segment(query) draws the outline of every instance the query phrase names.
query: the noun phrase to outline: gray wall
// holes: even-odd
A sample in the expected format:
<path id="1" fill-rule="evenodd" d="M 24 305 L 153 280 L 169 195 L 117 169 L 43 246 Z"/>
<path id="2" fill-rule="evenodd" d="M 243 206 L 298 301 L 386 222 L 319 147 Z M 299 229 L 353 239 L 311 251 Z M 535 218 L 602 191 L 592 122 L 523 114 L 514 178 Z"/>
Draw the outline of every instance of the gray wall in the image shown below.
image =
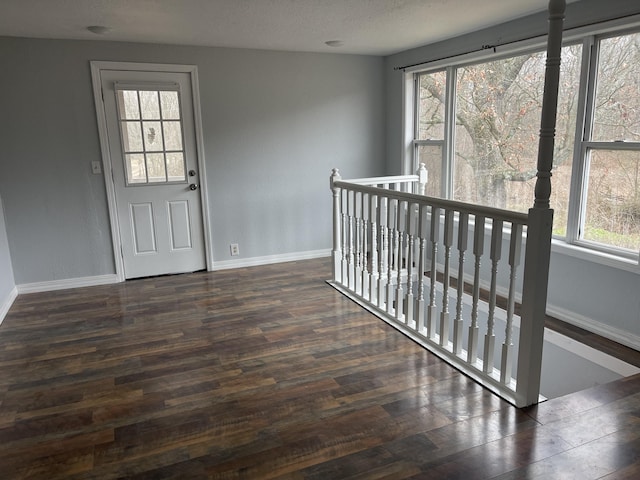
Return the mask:
<path id="1" fill-rule="evenodd" d="M 555 310 L 561 309 L 557 316 L 572 315 L 576 314 L 582 316 L 588 322 L 584 325 L 588 330 L 597 329 L 600 325 L 590 325 L 592 321 L 618 330 L 622 333 L 628 332 L 636 337 L 616 338 L 619 342 L 629 345 L 633 345 L 640 350 L 640 274 L 624 270 L 555 252 L 551 256 L 548 302 L 552 315 Z"/>
<path id="2" fill-rule="evenodd" d="M 193 64 L 198 66 L 212 228 L 214 261 L 230 260 L 228 244 L 239 243 L 241 258 L 301 252 L 331 248 L 331 204 L 328 182 L 331 167 L 340 167 L 346 176 L 380 175 L 384 170 L 384 86 L 383 59 L 379 57 L 134 44 L 94 41 L 57 41 L 0 37 L 2 115 L 0 121 L 0 189 L 4 196 L 8 236 L 17 284 L 115 273 L 103 176 L 91 175 L 90 161 L 101 160 L 90 75 L 89 60 L 131 61 L 157 63 Z"/>
<path id="3" fill-rule="evenodd" d="M 640 275 L 627 271 L 554 252 L 551 259 L 549 298 L 550 311 L 557 316 L 620 341 L 640 347 Z M 395 67 L 442 58 L 479 49 L 483 45 L 500 44 L 545 34 L 547 27 L 547 14 L 542 13 L 442 42 L 399 53 L 385 58 L 387 143 L 386 174 L 401 174 L 403 146 L 402 129 L 402 95 L 403 73 Z M 565 28 L 571 28 L 632 14 L 640 14 L 640 7 L 637 0 L 612 0 L 605 2 L 598 0 L 583 0 L 567 5 Z"/>
<path id="4" fill-rule="evenodd" d="M 2 198 L 0 198 L 0 321 L 2 321 L 2 314 L 3 308 L 10 297 L 15 287 L 14 277 L 5 226 L 5 221 L 3 211 L 3 207 Z"/>

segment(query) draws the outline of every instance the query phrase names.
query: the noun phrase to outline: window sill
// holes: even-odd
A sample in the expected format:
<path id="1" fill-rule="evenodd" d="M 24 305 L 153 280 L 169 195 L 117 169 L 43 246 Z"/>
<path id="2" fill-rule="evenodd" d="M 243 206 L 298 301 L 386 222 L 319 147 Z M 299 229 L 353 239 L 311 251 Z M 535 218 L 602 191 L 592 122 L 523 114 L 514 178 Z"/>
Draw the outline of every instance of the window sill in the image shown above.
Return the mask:
<path id="1" fill-rule="evenodd" d="M 633 273 L 640 274 L 640 266 L 637 260 L 630 259 L 576 245 L 569 244 L 562 240 L 553 238 L 552 241 L 552 253 L 558 253 L 587 261 L 604 265 Z"/>

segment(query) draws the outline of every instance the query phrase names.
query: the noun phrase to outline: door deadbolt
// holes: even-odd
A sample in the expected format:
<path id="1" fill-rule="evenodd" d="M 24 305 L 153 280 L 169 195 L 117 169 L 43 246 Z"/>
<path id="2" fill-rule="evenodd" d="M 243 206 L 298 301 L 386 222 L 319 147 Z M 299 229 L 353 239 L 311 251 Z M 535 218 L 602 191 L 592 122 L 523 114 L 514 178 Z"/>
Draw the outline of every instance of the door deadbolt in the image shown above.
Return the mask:
<path id="1" fill-rule="evenodd" d="M 196 176 L 196 171 L 194 170 L 190 170 L 189 169 L 188 174 L 190 177 Z"/>

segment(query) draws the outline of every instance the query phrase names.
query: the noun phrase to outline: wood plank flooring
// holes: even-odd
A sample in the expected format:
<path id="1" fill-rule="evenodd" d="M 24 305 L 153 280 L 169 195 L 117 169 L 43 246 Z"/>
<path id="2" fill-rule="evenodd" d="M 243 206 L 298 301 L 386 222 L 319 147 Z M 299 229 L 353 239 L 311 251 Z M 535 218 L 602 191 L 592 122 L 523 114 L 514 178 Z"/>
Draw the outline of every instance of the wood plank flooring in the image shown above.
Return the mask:
<path id="1" fill-rule="evenodd" d="M 640 374 L 520 411 L 486 391 L 329 287 L 329 259 L 322 259 L 260 267 L 144 279 L 121 284 L 19 296 L 0 328 L 0 479 L 410 479 L 511 479 L 528 478 L 555 479 L 640 478 Z"/>

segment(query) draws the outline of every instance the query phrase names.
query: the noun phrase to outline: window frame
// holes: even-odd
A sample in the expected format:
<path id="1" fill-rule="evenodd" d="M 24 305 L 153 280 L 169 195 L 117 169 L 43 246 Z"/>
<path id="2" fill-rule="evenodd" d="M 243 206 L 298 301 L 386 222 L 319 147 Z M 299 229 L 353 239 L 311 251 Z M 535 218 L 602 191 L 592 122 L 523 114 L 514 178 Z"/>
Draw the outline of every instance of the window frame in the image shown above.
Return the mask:
<path id="1" fill-rule="evenodd" d="M 139 119 L 127 119 L 121 110 L 120 101 L 116 102 L 117 115 L 122 158 L 125 175 L 125 187 L 146 187 L 163 186 L 177 184 L 187 184 L 189 181 L 187 173 L 187 168 L 185 146 L 185 136 L 183 120 L 182 97 L 179 84 L 170 82 L 165 83 L 129 82 L 115 82 L 114 89 L 118 96 L 119 92 L 130 91 L 136 91 Z M 140 130 L 144 138 L 143 123 L 145 122 L 159 122 L 162 138 L 162 148 L 158 150 L 148 150 L 143 137 L 142 151 L 128 151 L 124 142 L 124 125 L 135 122 L 140 124 Z M 144 119 L 142 114 L 140 98 L 140 92 L 157 92 L 160 115 L 158 119 Z M 160 92 L 175 92 L 177 95 L 179 119 L 163 119 L 160 97 Z M 127 155 L 143 155 L 145 167 L 145 182 L 140 182 L 131 181 L 128 172 Z M 162 154 L 164 163 L 165 181 L 150 180 L 147 156 L 150 154 Z M 166 148 L 164 123 L 177 122 L 180 128 L 180 139 L 182 148 L 178 150 Z M 167 154 L 178 153 L 182 154 L 182 161 L 184 173 L 184 178 L 177 180 L 170 180 L 168 169 Z"/>
<path id="2" fill-rule="evenodd" d="M 589 151 L 596 149 L 609 150 L 640 150 L 640 142 L 617 141 L 613 142 L 591 141 L 595 110 L 595 98 L 600 40 L 640 32 L 640 14 L 627 19 L 617 20 L 571 30 L 565 33 L 563 47 L 574 44 L 582 44 L 582 60 L 579 81 L 571 178 L 569 186 L 566 232 L 564 237 L 554 236 L 553 243 L 557 250 L 572 250 L 571 255 L 585 258 L 640 273 L 640 251 L 623 249 L 582 238 L 586 211 Z M 530 53 L 538 53 L 544 50 L 547 36 L 543 36 L 494 49 L 488 52 L 472 53 L 420 65 L 405 70 L 406 85 L 412 84 L 413 90 L 410 95 L 405 95 L 405 108 L 412 108 L 412 116 L 405 115 L 405 122 L 410 118 L 413 125 L 404 131 L 411 131 L 410 148 L 405 149 L 405 155 L 410 154 L 410 158 L 403 158 L 404 172 L 418 168 L 418 151 L 421 145 L 443 144 L 441 191 L 442 198 L 450 198 L 453 192 L 454 168 L 456 77 L 457 68 L 474 65 Z M 419 95 L 419 76 L 446 70 L 445 117 L 444 140 L 420 140 L 418 135 Z"/>
<path id="3" fill-rule="evenodd" d="M 412 148 L 412 172 L 416 172 L 419 167 L 419 151 L 421 146 L 435 146 L 440 147 L 442 152 L 441 161 L 441 170 L 440 195 L 444 198 L 449 198 L 449 194 L 452 182 L 443 180 L 450 180 L 451 176 L 448 171 L 451 167 L 450 163 L 447 159 L 450 148 L 450 143 L 448 140 L 450 136 L 450 118 L 455 116 L 455 111 L 452 112 L 448 105 L 451 97 L 449 94 L 450 88 L 450 72 L 454 67 L 447 67 L 418 72 L 413 77 L 414 101 L 413 111 Z M 419 120 L 420 110 L 419 105 L 420 101 L 418 96 L 420 76 L 433 74 L 439 72 L 445 72 L 446 77 L 443 135 L 443 139 L 420 139 L 419 128 L 420 130 Z"/>
<path id="4" fill-rule="evenodd" d="M 596 150 L 627 150 L 640 152 L 640 142 L 617 140 L 596 141 L 592 140 L 596 106 L 597 77 L 600 53 L 600 42 L 605 39 L 640 33 L 640 28 L 636 26 L 632 28 L 623 28 L 611 31 L 586 36 L 583 41 L 583 70 L 580 81 L 579 95 L 584 95 L 584 104 L 579 103 L 579 112 L 576 124 L 576 139 L 574 145 L 574 153 L 572 179 L 570 190 L 569 211 L 566 242 L 577 246 L 634 261 L 640 268 L 640 247 L 637 252 L 589 240 L 584 238 L 588 192 L 588 187 L 590 160 L 590 152 Z"/>

